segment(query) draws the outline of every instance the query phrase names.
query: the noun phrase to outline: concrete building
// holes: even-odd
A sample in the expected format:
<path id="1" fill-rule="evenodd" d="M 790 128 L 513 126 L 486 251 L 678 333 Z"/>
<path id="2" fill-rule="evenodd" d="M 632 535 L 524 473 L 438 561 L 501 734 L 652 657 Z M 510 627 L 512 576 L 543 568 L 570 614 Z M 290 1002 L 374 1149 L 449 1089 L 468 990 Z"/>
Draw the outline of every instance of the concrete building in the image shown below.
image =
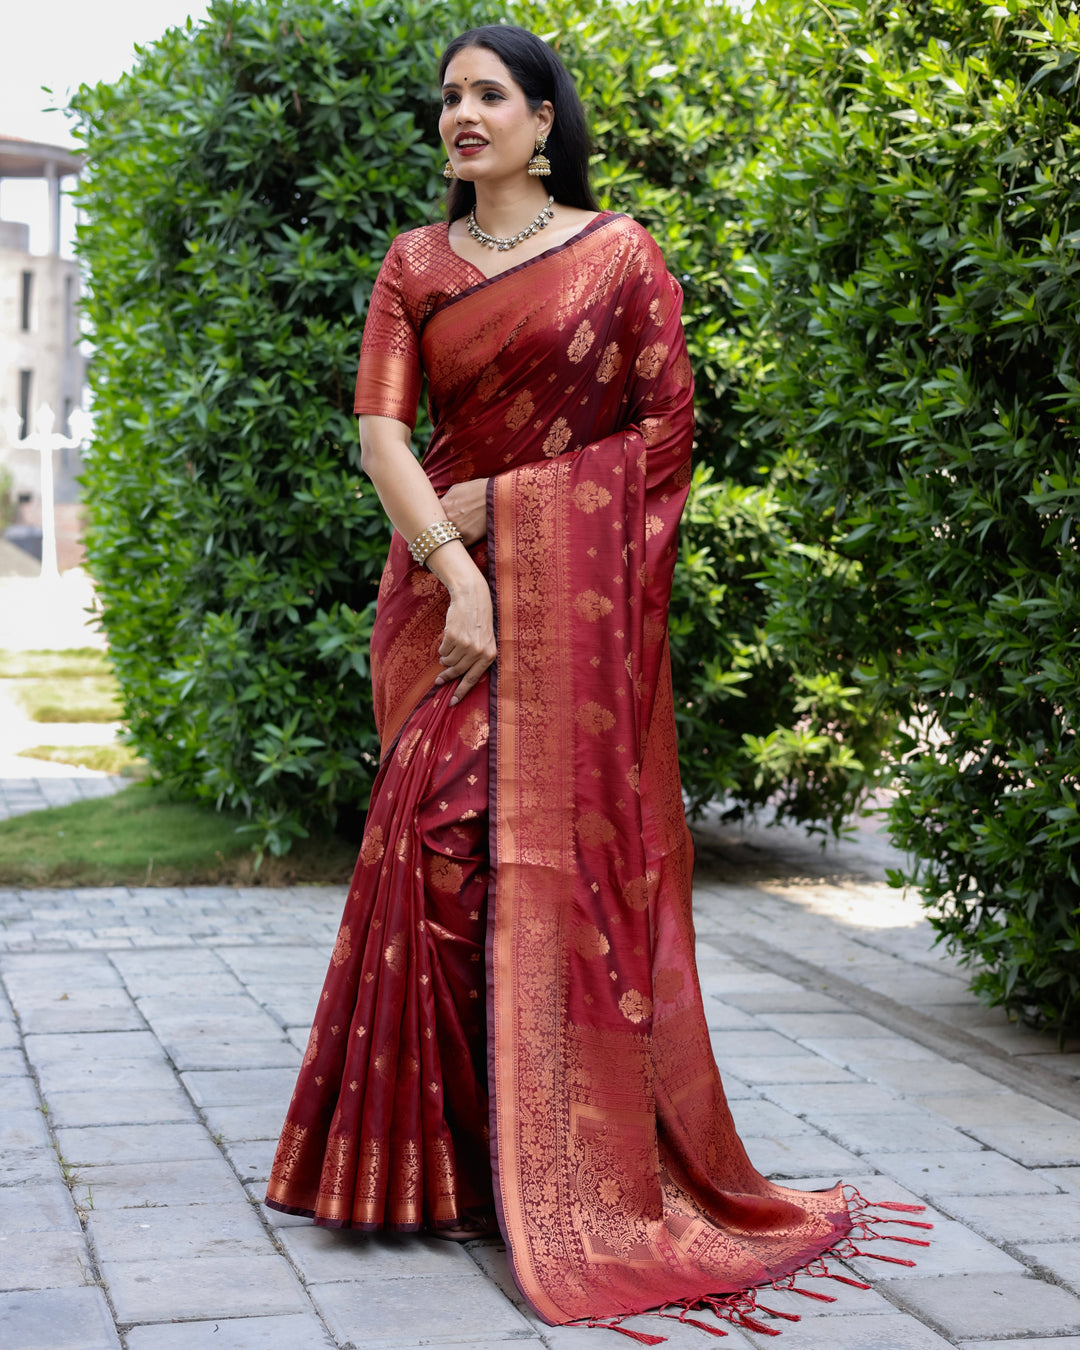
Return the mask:
<path id="1" fill-rule="evenodd" d="M 30 225 L 0 219 L 0 463 L 12 476 L 11 497 L 16 529 L 10 532 L 32 546 L 41 525 L 41 464 L 39 451 L 17 445 L 17 439 L 34 431 L 37 409 L 45 403 L 55 412 L 55 432 L 69 436 L 71 413 L 83 406 L 86 362 L 79 345 L 78 301 L 80 289 L 79 264 L 60 255 L 60 209 L 62 180 L 79 175 L 81 158 L 66 149 L 0 136 L 0 178 L 40 178 L 48 184 L 49 218 L 47 253 L 30 253 Z M 77 448 L 61 448 L 54 453 L 57 540 L 60 570 L 80 562 L 77 477 L 81 468 Z"/>

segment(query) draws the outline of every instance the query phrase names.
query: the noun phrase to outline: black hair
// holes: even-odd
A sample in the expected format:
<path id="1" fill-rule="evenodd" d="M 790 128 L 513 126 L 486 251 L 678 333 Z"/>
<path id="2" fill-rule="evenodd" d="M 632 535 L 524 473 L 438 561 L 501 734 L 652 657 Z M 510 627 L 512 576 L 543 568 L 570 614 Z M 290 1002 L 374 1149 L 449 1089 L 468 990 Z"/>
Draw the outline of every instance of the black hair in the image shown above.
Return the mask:
<path id="1" fill-rule="evenodd" d="M 531 111 L 537 111 L 545 100 L 551 102 L 554 112 L 553 124 L 544 152 L 551 164 L 551 175 L 542 181 L 555 200 L 566 205 L 594 211 L 599 210 L 589 182 L 588 167 L 590 146 L 584 111 L 570 76 L 556 54 L 537 36 L 519 27 L 499 24 L 473 28 L 453 40 L 444 51 L 439 68 L 440 88 L 450 62 L 459 52 L 472 47 L 486 48 L 500 59 L 523 92 Z M 477 200 L 473 182 L 454 178 L 448 189 L 447 210 L 450 221 L 465 215 Z"/>

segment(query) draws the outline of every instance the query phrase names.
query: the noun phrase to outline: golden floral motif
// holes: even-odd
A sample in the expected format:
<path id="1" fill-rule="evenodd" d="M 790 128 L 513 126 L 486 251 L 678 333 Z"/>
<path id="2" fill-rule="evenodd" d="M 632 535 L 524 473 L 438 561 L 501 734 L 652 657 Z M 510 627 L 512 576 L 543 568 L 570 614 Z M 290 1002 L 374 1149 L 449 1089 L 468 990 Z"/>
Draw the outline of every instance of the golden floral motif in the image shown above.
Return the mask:
<path id="1" fill-rule="evenodd" d="M 615 716 L 610 710 L 595 702 L 591 701 L 581 705 L 577 710 L 576 717 L 578 723 L 584 731 L 592 735 L 599 735 L 613 728 L 616 721 Z"/>
<path id="2" fill-rule="evenodd" d="M 338 968 L 347 961 L 351 953 L 351 928 L 343 923 L 339 930 L 331 958 L 331 965 Z"/>
<path id="3" fill-rule="evenodd" d="M 574 609 L 581 618 L 590 622 L 594 622 L 611 613 L 614 607 L 611 599 L 592 589 L 588 589 L 578 594 L 573 601 Z"/>
<path id="4" fill-rule="evenodd" d="M 587 812 L 579 816 L 576 825 L 578 835 L 582 843 L 589 845 L 597 845 L 609 843 L 614 839 L 616 833 L 615 828 L 607 818 L 598 812 Z"/>
<path id="5" fill-rule="evenodd" d="M 644 348 L 639 355 L 635 364 L 635 370 L 642 379 L 651 379 L 656 377 L 661 371 L 669 353 L 669 346 L 662 341 L 658 341 Z"/>
<path id="6" fill-rule="evenodd" d="M 588 319 L 584 319 L 579 325 L 569 346 L 567 352 L 568 359 L 573 363 L 579 363 L 589 351 L 595 340 L 595 334 Z"/>
<path id="7" fill-rule="evenodd" d="M 319 1035 L 319 1030 L 317 1025 L 312 1027 L 309 1037 L 303 1062 L 303 1066 L 306 1067 L 314 1063 L 318 1055 Z"/>
<path id="8" fill-rule="evenodd" d="M 488 743 L 490 730 L 487 713 L 482 709 L 477 708 L 469 712 L 458 733 L 463 743 L 470 748 L 476 750 Z"/>
<path id="9" fill-rule="evenodd" d="M 599 384 L 608 384 L 618 372 L 622 364 L 622 354 L 617 343 L 612 342 L 605 349 L 596 372 L 596 379 Z"/>
<path id="10" fill-rule="evenodd" d="M 651 1015 L 653 1006 L 650 999 L 635 989 L 630 989 L 623 994 L 619 1001 L 620 1012 L 631 1022 L 636 1024 L 645 1020 Z"/>
<path id="11" fill-rule="evenodd" d="M 580 956 L 587 959 L 605 955 L 610 951 L 610 945 L 609 940 L 595 925 L 583 924 L 576 929 L 572 937 L 573 946 Z"/>
<path id="12" fill-rule="evenodd" d="M 484 371 L 475 388 L 475 395 L 480 403 L 485 403 L 491 399 L 502 384 L 503 378 L 502 372 L 494 365 L 489 365 Z"/>
<path id="13" fill-rule="evenodd" d="M 435 855 L 430 858 L 427 869 L 429 882 L 434 889 L 442 893 L 451 895 L 459 893 L 462 886 L 464 873 L 461 865 L 441 856 Z"/>
<path id="14" fill-rule="evenodd" d="M 530 390 L 522 390 L 517 396 L 507 413 L 505 419 L 506 427 L 511 430 L 517 430 L 526 424 L 533 413 L 535 409 Z"/>
<path id="15" fill-rule="evenodd" d="M 611 493 L 604 487 L 592 480 L 584 480 L 575 486 L 572 493 L 572 499 L 576 507 L 586 514 L 593 514 L 596 510 L 607 506 L 611 501 Z"/>
<path id="16" fill-rule="evenodd" d="M 571 438 L 572 432 L 565 418 L 559 416 L 551 426 L 542 448 L 543 454 L 549 458 L 556 457 L 565 450 Z"/>
<path id="17" fill-rule="evenodd" d="M 660 516 L 650 514 L 646 517 L 645 528 L 646 539 L 651 538 L 662 532 L 664 527 L 664 523 Z"/>
<path id="18" fill-rule="evenodd" d="M 372 865 L 380 861 L 384 852 L 383 829 L 379 826 L 371 826 L 365 833 L 359 855 L 359 862 L 364 865 Z"/>
<path id="19" fill-rule="evenodd" d="M 407 768 L 418 743 L 422 735 L 422 728 L 416 727 L 402 734 L 397 751 L 397 762 L 400 768 Z"/>
<path id="20" fill-rule="evenodd" d="M 384 952 L 384 958 L 389 968 L 396 974 L 400 974 L 404 971 L 406 959 L 406 934 L 404 928 L 393 935 Z"/>

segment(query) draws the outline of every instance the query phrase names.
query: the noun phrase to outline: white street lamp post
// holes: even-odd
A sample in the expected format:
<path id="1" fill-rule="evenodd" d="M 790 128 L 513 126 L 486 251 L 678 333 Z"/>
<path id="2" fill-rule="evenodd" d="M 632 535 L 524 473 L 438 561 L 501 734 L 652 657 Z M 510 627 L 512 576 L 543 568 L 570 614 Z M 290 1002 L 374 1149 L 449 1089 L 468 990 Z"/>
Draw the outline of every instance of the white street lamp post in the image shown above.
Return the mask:
<path id="1" fill-rule="evenodd" d="M 21 438 L 18 414 L 13 409 L 6 420 L 9 443 L 24 448 L 37 450 L 41 457 L 41 487 L 42 543 L 40 578 L 44 581 L 56 581 L 59 577 L 57 553 L 53 453 L 56 449 L 81 447 L 88 438 L 92 429 L 92 415 L 79 408 L 70 415 L 71 436 L 54 433 L 55 413 L 46 402 L 38 407 L 32 433 Z"/>

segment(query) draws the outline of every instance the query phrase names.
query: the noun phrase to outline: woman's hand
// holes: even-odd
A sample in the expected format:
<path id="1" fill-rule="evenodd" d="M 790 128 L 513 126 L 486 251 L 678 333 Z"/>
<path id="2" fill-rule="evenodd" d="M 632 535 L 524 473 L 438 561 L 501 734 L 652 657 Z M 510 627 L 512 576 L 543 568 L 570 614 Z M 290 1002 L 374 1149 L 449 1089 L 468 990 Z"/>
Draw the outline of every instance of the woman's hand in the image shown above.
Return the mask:
<path id="1" fill-rule="evenodd" d="M 441 504 L 447 516 L 458 528 L 466 545 L 471 546 L 485 537 L 487 532 L 486 503 L 488 478 L 480 478 L 453 485 L 441 499 Z"/>
<path id="2" fill-rule="evenodd" d="M 439 657 L 445 669 L 436 677 L 435 684 L 439 686 L 461 679 L 450 705 L 459 703 L 483 675 L 496 658 L 491 598 L 486 580 L 470 561 L 476 580 L 470 577 L 464 584 L 450 588 L 450 599 Z"/>

